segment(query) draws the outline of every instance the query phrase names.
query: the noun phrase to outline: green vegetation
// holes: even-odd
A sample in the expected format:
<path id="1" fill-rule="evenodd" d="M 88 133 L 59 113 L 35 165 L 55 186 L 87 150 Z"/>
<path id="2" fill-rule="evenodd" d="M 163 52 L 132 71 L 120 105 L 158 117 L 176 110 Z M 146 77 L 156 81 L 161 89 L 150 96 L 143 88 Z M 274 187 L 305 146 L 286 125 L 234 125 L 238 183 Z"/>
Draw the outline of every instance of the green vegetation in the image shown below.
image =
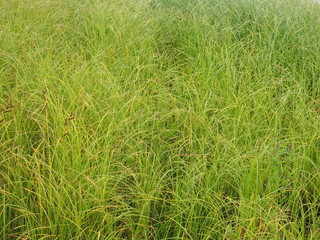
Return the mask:
<path id="1" fill-rule="evenodd" d="M 62 240 L 143 239 L 320 239 L 320 5 L 310 1 L 200 0 L 11 0 L 0 3 L 0 239 L 22 239 L 29 240 L 52 239 Z"/>

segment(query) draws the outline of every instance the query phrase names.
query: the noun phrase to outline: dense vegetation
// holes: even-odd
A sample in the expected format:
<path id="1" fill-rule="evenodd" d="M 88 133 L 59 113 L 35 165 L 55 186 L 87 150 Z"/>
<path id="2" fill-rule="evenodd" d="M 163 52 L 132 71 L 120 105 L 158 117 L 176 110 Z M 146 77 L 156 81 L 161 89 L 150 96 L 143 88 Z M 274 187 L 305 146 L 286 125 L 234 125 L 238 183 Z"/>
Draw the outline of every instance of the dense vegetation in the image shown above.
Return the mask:
<path id="1" fill-rule="evenodd" d="M 0 8 L 0 239 L 55 239 L 60 240 L 111 239 L 320 239 L 320 12 L 320 5 L 310 1 L 214 0 L 1 0 Z"/>

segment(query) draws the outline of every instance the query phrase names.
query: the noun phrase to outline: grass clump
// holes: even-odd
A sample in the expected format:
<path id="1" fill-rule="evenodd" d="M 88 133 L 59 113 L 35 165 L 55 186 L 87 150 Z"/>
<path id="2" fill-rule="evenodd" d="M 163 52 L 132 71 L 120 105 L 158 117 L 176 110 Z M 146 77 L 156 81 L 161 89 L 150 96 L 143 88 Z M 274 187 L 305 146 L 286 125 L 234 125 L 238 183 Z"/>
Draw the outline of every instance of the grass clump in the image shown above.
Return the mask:
<path id="1" fill-rule="evenodd" d="M 276 239 L 320 239 L 320 175 L 320 134 L 320 81 L 320 6 L 310 1 L 204 0 L 107 0 L 59 1 L 31 0 L 27 1 L 13 0 L 0 2 L 0 199 L 0 235 L 2 239 Z"/>

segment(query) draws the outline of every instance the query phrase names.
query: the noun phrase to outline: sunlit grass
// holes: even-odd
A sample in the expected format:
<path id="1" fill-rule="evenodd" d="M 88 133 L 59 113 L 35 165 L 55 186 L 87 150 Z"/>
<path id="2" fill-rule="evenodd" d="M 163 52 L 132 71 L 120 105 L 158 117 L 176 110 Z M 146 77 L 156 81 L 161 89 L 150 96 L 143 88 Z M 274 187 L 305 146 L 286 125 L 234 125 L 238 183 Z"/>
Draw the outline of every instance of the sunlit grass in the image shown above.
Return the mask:
<path id="1" fill-rule="evenodd" d="M 27 0 L 0 1 L 0 225 L 0 239 L 57 239 L 61 240 L 106 239 L 320 239 L 320 134 L 320 5 L 310 1 L 206 0 L 63 0 Z"/>

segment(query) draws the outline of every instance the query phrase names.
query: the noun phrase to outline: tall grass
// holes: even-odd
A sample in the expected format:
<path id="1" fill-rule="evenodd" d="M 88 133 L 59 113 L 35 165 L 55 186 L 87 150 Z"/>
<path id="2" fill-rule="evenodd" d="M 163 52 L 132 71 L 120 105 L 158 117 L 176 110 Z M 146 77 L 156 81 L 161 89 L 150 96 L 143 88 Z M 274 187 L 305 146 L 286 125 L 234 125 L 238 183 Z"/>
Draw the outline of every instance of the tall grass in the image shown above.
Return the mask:
<path id="1" fill-rule="evenodd" d="M 206 0 L 27 0 L 0 1 L 0 239 L 57 239 L 61 240 L 102 239 L 320 239 L 320 234 L 320 49 L 320 5 L 310 1 Z"/>

